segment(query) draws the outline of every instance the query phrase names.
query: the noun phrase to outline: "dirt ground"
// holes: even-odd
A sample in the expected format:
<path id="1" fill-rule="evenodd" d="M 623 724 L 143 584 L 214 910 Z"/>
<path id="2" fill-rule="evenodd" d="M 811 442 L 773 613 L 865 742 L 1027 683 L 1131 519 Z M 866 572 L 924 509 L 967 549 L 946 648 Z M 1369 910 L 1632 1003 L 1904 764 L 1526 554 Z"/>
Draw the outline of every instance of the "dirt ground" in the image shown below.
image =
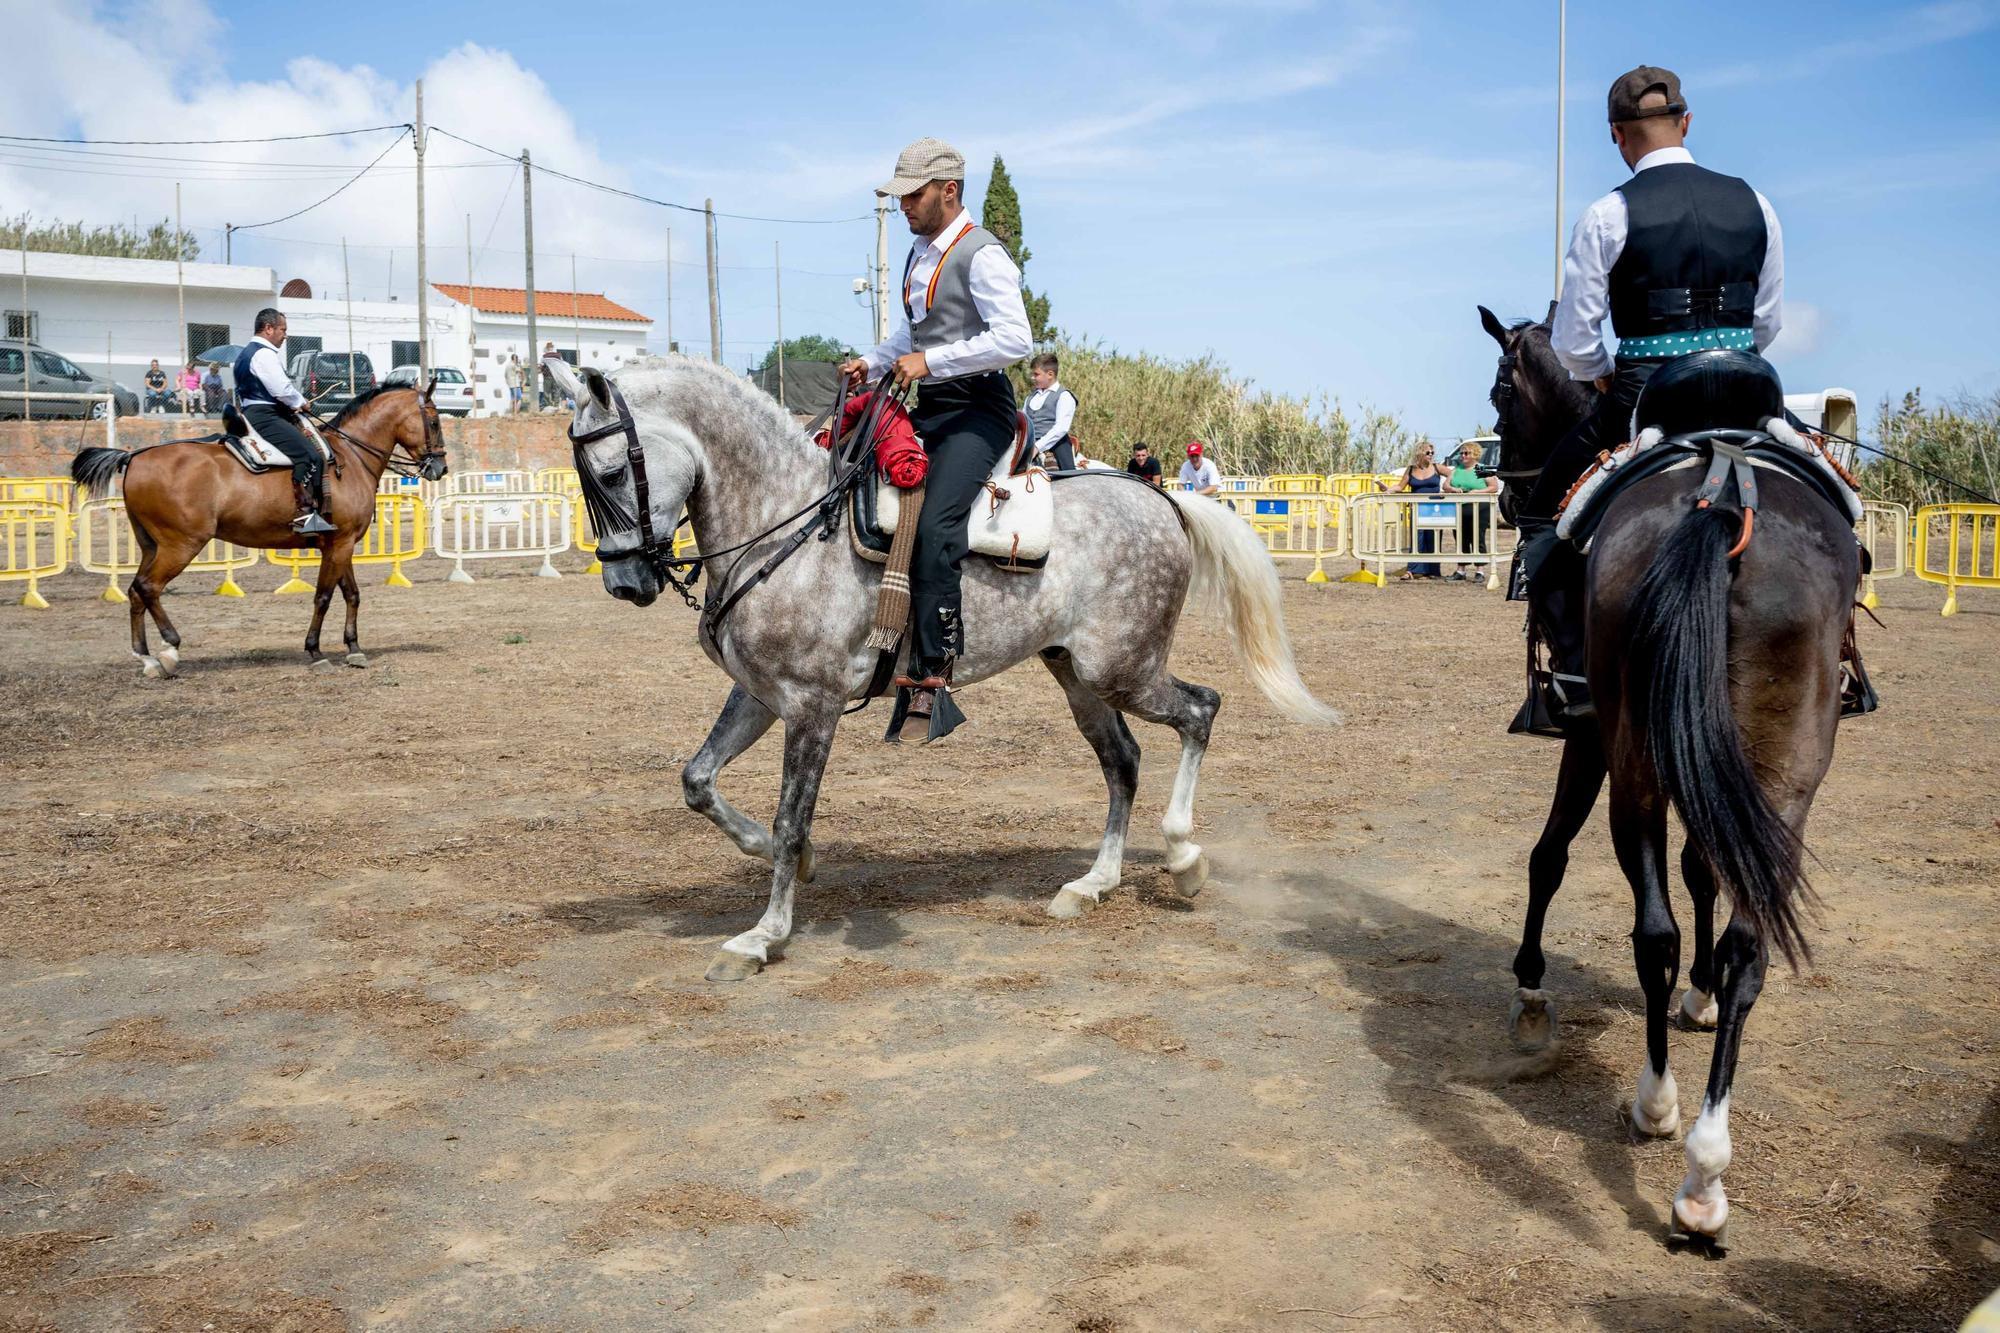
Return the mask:
<path id="1" fill-rule="evenodd" d="M 1081 922 L 1052 923 L 1041 905 L 1091 859 L 1104 815 L 1101 779 L 1052 682 L 1032 664 L 962 696 L 973 727 L 929 751 L 882 747 L 879 704 L 842 730 L 814 830 L 821 863 L 788 958 L 745 984 L 704 984 L 711 949 L 759 914 L 767 874 L 682 806 L 677 777 L 726 693 L 681 607 L 613 604 L 573 558 L 562 582 L 486 570 L 466 588 L 426 561 L 415 590 L 366 589 L 367 670 L 311 677 L 297 651 L 307 607 L 259 569 L 240 602 L 191 577 L 170 604 L 191 645 L 179 680 L 144 683 L 124 649 L 124 616 L 81 577 L 51 583 L 52 612 L 0 611 L 0 1328 L 216 1330 L 978 1329 L 1111 1330 L 1949 1328 L 2000 1279 L 2000 1005 L 1993 894 L 2000 877 L 2000 598 L 1969 594 L 1948 622 L 1928 585 L 1884 584 L 1884 629 L 1865 633 L 1885 709 L 1846 727 L 1811 830 L 1823 907 L 1812 971 L 1774 974 L 1750 1023 L 1735 1101 L 1732 1252 L 1719 1262 L 1665 1248 L 1666 1205 L 1683 1171 L 1678 1142 L 1632 1142 L 1620 1114 L 1643 1056 L 1629 908 L 1600 817 L 1581 839 L 1547 942 L 1566 1038 L 1548 1069 L 1513 1078 L 1504 1030 L 1528 850 L 1546 808 L 1558 747 L 1502 734 L 1518 684 L 1518 615 L 1482 588 L 1286 585 L 1286 605 L 1308 681 L 1350 719 L 1334 733 L 1288 728 L 1250 691 L 1218 631 L 1190 624 L 1175 669 L 1226 694 L 1196 811 L 1216 879 L 1192 905 L 1172 896 L 1157 835 L 1175 748 L 1150 726 L 1132 856 L 1119 895 Z M 780 746 L 768 738 L 725 775 L 724 789 L 761 818 L 774 802 Z M 1674 1034 L 1684 1119 L 1693 1121 L 1712 1038 Z"/>

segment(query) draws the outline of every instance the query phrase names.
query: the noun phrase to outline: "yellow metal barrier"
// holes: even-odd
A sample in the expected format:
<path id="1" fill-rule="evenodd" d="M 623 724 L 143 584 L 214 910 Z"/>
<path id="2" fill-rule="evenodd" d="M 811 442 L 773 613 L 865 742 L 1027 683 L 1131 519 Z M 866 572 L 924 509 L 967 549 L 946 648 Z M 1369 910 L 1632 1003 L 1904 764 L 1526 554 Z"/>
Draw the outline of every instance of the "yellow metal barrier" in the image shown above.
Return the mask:
<path id="1" fill-rule="evenodd" d="M 543 468 L 534 474 L 534 490 L 562 495 L 569 499 L 572 526 L 571 539 L 575 548 L 592 553 L 592 560 L 585 573 L 600 573 L 603 566 L 596 556 L 597 542 L 590 529 L 581 494 L 580 481 L 574 467 Z"/>
<path id="2" fill-rule="evenodd" d="M 1320 475 L 1297 474 L 1272 475 L 1265 479 L 1265 487 L 1269 492 L 1285 494 L 1329 494 L 1328 479 Z"/>
<path id="3" fill-rule="evenodd" d="M 1341 555 L 1347 528 L 1345 503 L 1334 496 L 1272 490 L 1245 492 L 1224 492 L 1213 499 L 1230 506 L 1261 536 L 1274 559 L 1313 559 L 1313 568 L 1306 577 L 1307 583 L 1328 583 L 1324 560 Z"/>
<path id="4" fill-rule="evenodd" d="M 354 566 L 389 564 L 392 569 L 383 586 L 406 588 L 413 586 L 402 570 L 403 562 L 421 557 L 425 548 L 425 503 L 416 494 L 377 494 L 375 518 L 357 546 L 353 559 Z M 291 569 L 291 578 L 274 591 L 279 595 L 312 591 L 314 585 L 302 579 L 303 569 L 320 563 L 320 552 L 316 549 L 275 549 L 265 552 L 269 563 Z"/>
<path id="5" fill-rule="evenodd" d="M 69 515 L 65 505 L 48 499 L 0 499 L 0 577 L 0 581 L 25 581 L 26 589 L 20 605 L 34 610 L 48 609 L 48 602 L 38 593 L 38 579 L 60 574 L 69 562 Z"/>
<path id="6" fill-rule="evenodd" d="M 44 477 L 0 477 L 0 501 L 35 500 L 57 503 L 66 510 L 72 507 L 76 489 L 75 484 L 69 477 L 48 476 Z"/>
<path id="7" fill-rule="evenodd" d="M 1857 526 L 1857 536 L 1862 546 L 1872 557 L 1870 572 L 1864 576 L 1864 594 L 1860 600 L 1871 611 L 1880 605 L 1876 585 L 1878 580 L 1899 577 L 1906 572 L 1911 516 L 1907 506 L 1894 502 L 1866 501 L 1862 520 Z"/>
<path id="8" fill-rule="evenodd" d="M 100 595 L 101 600 L 120 604 L 128 599 L 118 585 L 119 575 L 135 575 L 141 562 L 138 542 L 125 511 L 125 501 L 119 495 L 86 500 L 74 513 L 76 562 L 81 570 L 106 575 L 106 586 Z M 234 571 L 255 565 L 259 558 L 257 551 L 214 539 L 183 572 L 221 572 L 224 579 L 216 591 L 219 596 L 243 597 L 243 591 L 234 579 Z"/>
<path id="9" fill-rule="evenodd" d="M 1940 613 L 1946 617 L 1957 613 L 1957 591 L 1960 586 L 2000 588 L 2000 505 L 1968 504 L 1929 505 L 1918 510 L 1914 518 L 1916 552 L 1914 574 L 1918 579 L 1946 585 L 1948 597 Z"/>

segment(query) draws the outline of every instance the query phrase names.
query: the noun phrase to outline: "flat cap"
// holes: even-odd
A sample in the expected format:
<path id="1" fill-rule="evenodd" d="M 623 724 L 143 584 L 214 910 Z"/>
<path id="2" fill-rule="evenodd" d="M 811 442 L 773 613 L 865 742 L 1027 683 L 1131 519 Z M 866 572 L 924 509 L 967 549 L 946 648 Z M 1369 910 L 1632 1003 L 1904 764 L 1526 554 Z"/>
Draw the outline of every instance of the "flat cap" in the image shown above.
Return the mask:
<path id="1" fill-rule="evenodd" d="M 947 180 L 963 180 L 965 176 L 965 161 L 963 155 L 949 144 L 935 138 L 925 137 L 904 148 L 898 158 L 892 178 L 874 191 L 877 195 L 900 198 L 916 192 L 932 181 Z"/>
<path id="2" fill-rule="evenodd" d="M 1611 124 L 1661 116 L 1679 116 L 1687 112 L 1678 77 L 1671 71 L 1660 67 L 1640 66 L 1620 76 L 1612 85 L 1608 97 L 1608 118 Z M 1661 93 L 1665 99 L 1664 104 L 1650 107 L 1642 107 L 1642 101 L 1650 93 Z"/>

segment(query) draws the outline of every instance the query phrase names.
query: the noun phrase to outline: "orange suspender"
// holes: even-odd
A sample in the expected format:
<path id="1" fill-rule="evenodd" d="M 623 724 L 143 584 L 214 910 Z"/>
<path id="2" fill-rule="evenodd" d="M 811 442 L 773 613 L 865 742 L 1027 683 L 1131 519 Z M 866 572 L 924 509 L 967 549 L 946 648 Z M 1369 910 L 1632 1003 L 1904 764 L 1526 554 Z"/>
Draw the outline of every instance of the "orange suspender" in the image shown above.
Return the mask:
<path id="1" fill-rule="evenodd" d="M 938 281 L 945 263 L 953 249 L 976 226 L 968 219 L 967 224 L 945 248 L 927 285 L 926 300 L 926 317 L 930 313 Z M 906 271 L 904 299 L 906 315 L 910 314 L 910 301 L 909 278 L 914 271 L 914 258 Z"/>

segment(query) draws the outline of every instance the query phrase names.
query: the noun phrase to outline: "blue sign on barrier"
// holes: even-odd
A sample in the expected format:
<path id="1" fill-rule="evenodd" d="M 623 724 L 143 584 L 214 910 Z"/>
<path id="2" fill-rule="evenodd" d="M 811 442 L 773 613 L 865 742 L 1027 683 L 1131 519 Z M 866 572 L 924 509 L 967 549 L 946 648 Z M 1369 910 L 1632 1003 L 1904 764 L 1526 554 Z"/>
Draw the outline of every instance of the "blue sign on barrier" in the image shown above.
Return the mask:
<path id="1" fill-rule="evenodd" d="M 1283 500 L 1258 500 L 1254 502 L 1256 515 L 1289 515 L 1289 501 Z"/>
<path id="2" fill-rule="evenodd" d="M 1417 502 L 1414 507 L 1416 511 L 1414 519 L 1415 524 L 1420 527 L 1450 527 L 1455 525 L 1457 505 L 1451 502 Z"/>

